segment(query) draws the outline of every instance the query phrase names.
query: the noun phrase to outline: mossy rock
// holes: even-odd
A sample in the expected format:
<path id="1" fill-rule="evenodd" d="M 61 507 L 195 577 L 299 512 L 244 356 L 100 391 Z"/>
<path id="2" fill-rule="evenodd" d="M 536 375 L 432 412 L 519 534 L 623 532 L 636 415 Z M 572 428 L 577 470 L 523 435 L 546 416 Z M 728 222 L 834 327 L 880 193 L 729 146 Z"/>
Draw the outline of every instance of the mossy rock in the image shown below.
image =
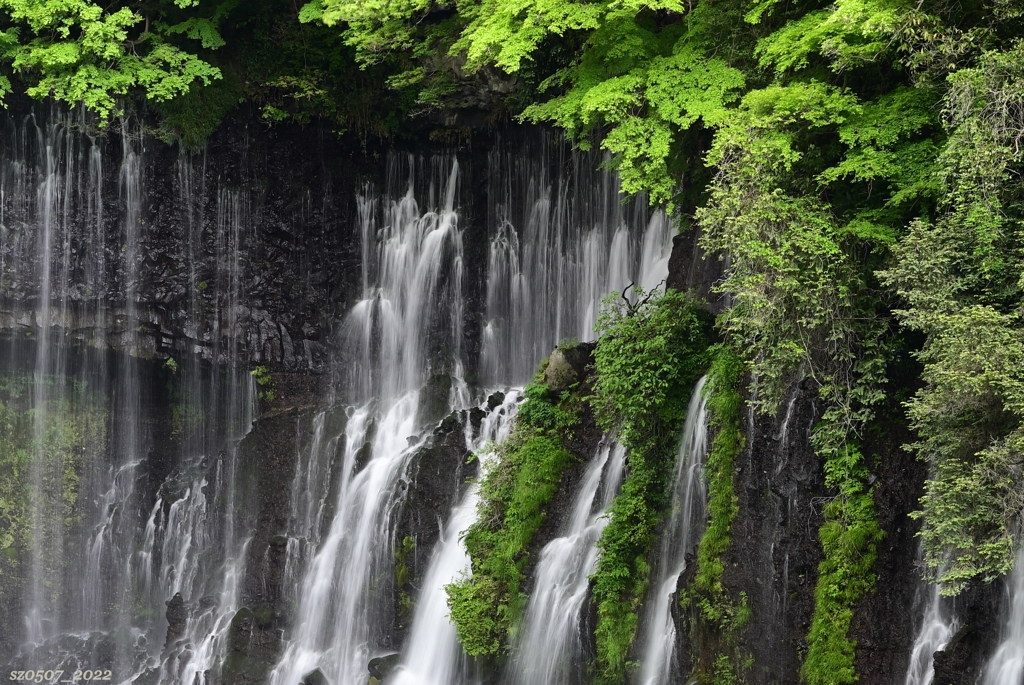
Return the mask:
<path id="1" fill-rule="evenodd" d="M 567 390 L 579 380 L 579 374 L 560 349 L 556 349 L 550 356 L 544 375 L 544 379 L 549 391 L 556 394 Z"/>

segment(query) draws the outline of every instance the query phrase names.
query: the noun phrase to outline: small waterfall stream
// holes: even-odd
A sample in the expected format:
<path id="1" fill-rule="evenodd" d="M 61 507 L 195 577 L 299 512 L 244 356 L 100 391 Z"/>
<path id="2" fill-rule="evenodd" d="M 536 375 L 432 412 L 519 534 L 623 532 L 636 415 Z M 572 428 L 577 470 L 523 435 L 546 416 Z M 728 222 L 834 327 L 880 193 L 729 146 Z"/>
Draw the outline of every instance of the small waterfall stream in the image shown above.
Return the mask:
<path id="1" fill-rule="evenodd" d="M 622 478 L 626 450 L 621 445 L 605 438 L 595 455 L 591 459 L 581 481 L 571 512 L 560 537 L 556 537 L 541 550 L 530 599 L 513 648 L 509 667 L 503 681 L 513 685 L 552 685 L 576 682 L 586 668 L 580 626 L 581 612 L 588 595 L 589 578 L 596 566 L 598 552 L 596 544 L 608 521 L 604 515 L 618 491 Z"/>
<path id="2" fill-rule="evenodd" d="M 462 685 L 469 682 L 468 664 L 449 616 L 445 586 L 469 569 L 470 561 L 460 538 L 476 518 L 479 499 L 477 486 L 470 488 L 451 514 L 434 551 L 421 591 L 408 643 L 397 675 L 390 681 L 391 685 Z M 467 436 L 467 444 L 471 451 L 480 455 L 480 468 L 484 471 L 493 455 L 493 449 L 484 449 L 487 444 L 500 445 L 509 436 L 522 391 L 514 390 L 506 393 L 504 401 L 498 405 L 483 419 L 478 437 Z"/>
<path id="3" fill-rule="evenodd" d="M 1017 553 L 1013 570 L 1007 580 L 1008 592 L 1008 607 L 1005 624 L 1001 633 L 1001 641 L 996 651 L 987 663 L 981 685 L 1024 685 L 1024 544 Z"/>
<path id="4" fill-rule="evenodd" d="M 651 589 L 644 615 L 641 668 L 638 683 L 642 685 L 667 685 L 672 677 L 675 664 L 676 629 L 669 605 L 675 596 L 679 578 L 686 566 L 686 555 L 691 553 L 703 529 L 707 498 L 703 475 L 703 468 L 707 450 L 707 415 L 706 400 L 703 393 L 706 377 L 698 381 L 691 397 L 676 462 L 676 470 L 672 487 L 672 506 L 665 529 L 661 535 L 659 561 L 652 578 Z"/>
<path id="5" fill-rule="evenodd" d="M 930 685 L 934 676 L 933 654 L 944 647 L 959 628 L 958 624 L 950 609 L 949 602 L 940 595 L 940 586 L 922 581 L 918 587 L 916 602 L 923 614 L 920 626 L 913 645 L 904 685 Z"/>

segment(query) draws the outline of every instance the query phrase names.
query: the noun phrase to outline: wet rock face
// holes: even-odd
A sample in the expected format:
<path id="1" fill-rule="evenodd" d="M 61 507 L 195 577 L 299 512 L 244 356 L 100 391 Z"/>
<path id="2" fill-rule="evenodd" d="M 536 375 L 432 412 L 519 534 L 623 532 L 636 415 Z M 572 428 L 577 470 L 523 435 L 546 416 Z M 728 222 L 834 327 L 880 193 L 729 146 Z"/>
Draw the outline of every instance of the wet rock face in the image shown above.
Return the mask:
<path id="1" fill-rule="evenodd" d="M 165 643 L 165 650 L 176 643 L 180 638 L 184 636 L 188 617 L 188 612 L 183 598 L 181 593 L 176 593 L 171 599 L 165 602 L 167 607 L 166 616 L 168 624 Z"/>
<path id="2" fill-rule="evenodd" d="M 316 669 L 304 675 L 301 681 L 300 685 L 330 685 L 330 682 L 320 669 Z"/>
<path id="3" fill-rule="evenodd" d="M 57 283 L 54 292 L 68 300 L 67 314 L 57 323 L 87 342 L 101 336 L 113 347 L 131 347 L 137 355 L 162 357 L 195 352 L 215 361 L 233 347 L 252 363 L 296 371 L 322 371 L 333 317 L 357 295 L 360 266 L 356 194 L 367 180 L 383 178 L 382 159 L 315 128 L 281 127 L 253 131 L 256 119 L 240 111 L 211 139 L 202 155 L 189 156 L 151 139 L 123 141 L 115 132 L 96 140 L 103 168 L 97 193 L 104 212 L 89 211 L 91 199 L 84 191 L 68 200 L 68 239 L 71 245 L 70 283 Z M 26 257 L 8 275 L 0 305 L 0 327 L 31 331 L 38 327 L 39 269 L 34 230 L 24 231 L 25 245 L 5 240 L 5 250 Z M 139 185 L 137 247 L 126 245 L 126 182 L 130 175 Z M 91 170 L 84 161 L 92 146 L 83 134 L 74 141 L 84 152 L 75 159 L 68 184 L 89 187 Z M 36 137 L 34 123 L 11 119 L 5 126 L 11 132 L 22 131 L 26 140 Z M 134 291 L 140 323 L 130 323 L 128 292 Z M 31 160 L 33 143 L 19 153 L 13 146 L 0 150 L 7 157 L 22 155 Z M 10 216 L 12 228 L 19 218 L 32 227 L 40 221 L 27 209 L 24 216 Z M 137 168 L 124 165 L 126 146 L 139 156 Z M 29 165 L 26 180 L 31 189 L 42 172 Z M 52 116 L 38 116 L 45 137 Z"/>
<path id="4" fill-rule="evenodd" d="M 809 444 L 809 436 L 821 413 L 815 389 L 808 380 L 794 386 L 781 405 L 778 417 L 760 416 L 749 410 L 743 417 L 746 448 L 736 461 L 735 489 L 740 511 L 732 526 L 723 582 L 735 595 L 745 591 L 751 611 L 751 620 L 743 636 L 744 648 L 753 660 L 752 683 L 799 683 L 800 656 L 813 614 L 813 594 L 822 553 L 817 537 L 826 492 L 820 460 Z"/>
<path id="5" fill-rule="evenodd" d="M 740 510 L 731 529 L 723 582 L 733 595 L 747 594 L 752 617 L 741 639 L 743 652 L 751 658 L 750 683 L 797 683 L 814 609 L 814 592 L 823 555 L 818 536 L 824 504 L 837 493 L 825 487 L 821 461 L 809 440 L 822 412 L 813 382 L 804 380 L 791 388 L 776 417 L 759 416 L 749 410 L 742 419 L 747 445 L 736 463 L 734 484 Z M 918 508 L 926 473 L 925 466 L 902 447 L 914 439 L 902 421 L 881 423 L 882 431 L 865 431 L 861 448 L 868 460 L 878 520 L 885 536 L 877 546 L 874 590 L 861 598 L 855 607 L 849 635 L 855 646 L 855 666 L 861 683 L 876 685 L 903 682 L 922 612 L 914 606 L 919 583 L 917 563 L 919 525 L 908 514 Z M 955 612 L 965 626 L 942 652 L 935 653 L 935 685 L 974 685 L 998 638 L 1000 583 L 972 587 L 955 601 Z M 677 647 L 682 666 L 676 682 L 685 685 L 698 645 L 691 642 L 690 627 L 697 618 L 672 607 L 678 628 Z M 680 591 L 692 584 L 697 562 L 691 558 L 677 585 Z"/>
<path id="6" fill-rule="evenodd" d="M 223 685 L 247 685 L 263 682 L 281 654 L 283 632 L 291 620 L 285 584 L 285 569 L 287 558 L 287 526 L 290 507 L 291 484 L 295 475 L 297 451 L 309 440 L 312 406 L 275 409 L 257 421 L 239 447 L 240 481 L 235 524 L 242 530 L 251 530 L 240 600 L 242 607 L 232 620 L 228 638 L 228 650 L 222 676 Z M 283 393 L 276 401 L 299 395 L 285 377 L 278 377 Z"/>
<path id="7" fill-rule="evenodd" d="M 715 284 L 723 277 L 725 264 L 724 255 L 715 254 L 709 255 L 702 250 L 699 244 L 699 230 L 694 228 L 690 230 L 684 230 L 674 236 L 669 265 L 669 271 L 666 286 L 682 292 L 691 292 L 708 303 L 708 308 L 715 313 L 721 312 L 725 307 L 725 300 L 723 294 L 711 292 Z"/>
<path id="8" fill-rule="evenodd" d="M 405 491 L 394 527 L 394 554 L 395 568 L 392 621 L 381 641 L 382 648 L 396 650 L 402 647 L 413 617 L 415 599 L 428 568 L 434 547 L 440 537 L 441 529 L 448 515 L 465 492 L 468 480 L 477 474 L 478 460 L 469 460 L 470 455 L 466 447 L 466 433 L 479 428 L 478 410 L 453 412 L 437 424 L 423 445 L 411 458 L 408 469 L 400 484 Z"/>
<path id="9" fill-rule="evenodd" d="M 980 680 L 986 660 L 993 652 L 998 642 L 1000 633 L 1001 601 L 1005 594 L 1003 580 L 991 583 L 975 583 L 957 598 L 954 604 L 958 619 L 962 622 L 962 626 L 942 651 L 934 653 L 934 672 L 933 685 L 975 685 Z"/>
<path id="10" fill-rule="evenodd" d="M 862 598 L 854 609 L 854 619 L 851 625 L 850 637 L 856 644 L 856 669 L 864 683 L 896 683 L 904 680 L 909 663 L 909 658 L 922 612 L 914 610 L 920 576 L 916 567 L 919 523 L 909 517 L 910 512 L 918 509 L 926 473 L 926 466 L 902 446 L 913 441 L 913 436 L 903 424 L 894 422 L 882 436 L 865 430 L 863 452 L 868 457 L 873 479 L 874 498 L 878 520 L 885 536 L 876 546 L 877 557 L 874 569 L 876 577 L 875 590 Z"/>

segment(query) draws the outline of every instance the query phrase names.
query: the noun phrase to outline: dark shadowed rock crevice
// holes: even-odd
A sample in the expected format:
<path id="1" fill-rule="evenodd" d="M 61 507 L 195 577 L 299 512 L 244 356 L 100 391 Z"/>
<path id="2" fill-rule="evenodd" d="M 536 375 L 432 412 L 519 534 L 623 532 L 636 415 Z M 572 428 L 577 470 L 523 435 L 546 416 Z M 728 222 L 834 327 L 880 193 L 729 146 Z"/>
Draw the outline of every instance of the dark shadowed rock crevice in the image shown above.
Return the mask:
<path id="1" fill-rule="evenodd" d="M 745 592 L 752 616 L 742 636 L 742 650 L 752 658 L 751 683 L 764 684 L 798 683 L 800 662 L 814 607 L 814 589 L 823 552 L 816 536 L 823 519 L 822 511 L 827 497 L 820 460 L 811 447 L 808 439 L 822 412 L 814 384 L 807 379 L 794 385 L 784 398 L 777 417 L 758 415 L 750 408 L 743 413 L 742 428 L 746 438 L 745 450 L 736 461 L 734 484 L 740 510 L 730 532 L 731 543 L 725 557 L 724 585 L 735 595 Z"/>

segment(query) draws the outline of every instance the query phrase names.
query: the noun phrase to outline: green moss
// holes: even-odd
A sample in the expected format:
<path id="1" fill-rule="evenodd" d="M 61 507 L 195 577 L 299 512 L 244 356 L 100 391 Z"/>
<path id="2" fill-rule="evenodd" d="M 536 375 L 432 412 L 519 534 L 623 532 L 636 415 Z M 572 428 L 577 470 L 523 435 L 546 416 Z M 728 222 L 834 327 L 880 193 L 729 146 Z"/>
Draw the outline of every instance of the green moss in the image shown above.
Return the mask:
<path id="1" fill-rule="evenodd" d="M 873 494 L 867 484 L 868 473 L 858 446 L 848 444 L 825 461 L 826 485 L 839 488 L 839 495 L 824 508 L 825 521 L 818 532 L 824 553 L 815 590 L 815 608 L 808 637 L 808 650 L 801 672 L 801 679 L 810 685 L 846 685 L 858 681 L 854 661 L 856 644 L 848 636 L 855 603 L 875 586 L 873 568 L 876 557 L 876 544 L 884 537 L 876 516 Z"/>
<path id="2" fill-rule="evenodd" d="M 556 404 L 538 376 L 525 390 L 526 399 L 519 411 L 513 433 L 497 451 L 494 462 L 481 481 L 478 519 L 466 533 L 465 542 L 472 563 L 472 575 L 463 577 L 446 587 L 451 615 L 464 649 L 472 656 L 498 656 L 506 651 L 508 636 L 525 602 L 521 589 L 524 569 L 529 560 L 528 549 L 534 535 L 546 519 L 546 506 L 555 494 L 564 470 L 574 459 L 562 443 L 577 415 L 574 405 L 579 403 L 579 396 L 567 392 Z"/>
<path id="3" fill-rule="evenodd" d="M 408 563 L 409 556 L 415 549 L 416 543 L 412 536 L 406 535 L 400 545 L 396 547 L 394 554 L 395 558 L 395 582 L 398 589 L 399 613 L 400 622 L 404 624 L 412 616 L 413 604 L 407 585 L 410 579 L 410 571 Z"/>
<path id="4" fill-rule="evenodd" d="M 705 473 L 708 483 L 708 524 L 698 546 L 696 574 L 692 583 L 681 595 L 681 606 L 693 616 L 692 638 L 697 647 L 694 677 L 701 683 L 727 684 L 741 681 L 747 663 L 739 651 L 739 633 L 749 620 L 751 614 L 745 593 L 734 598 L 724 586 L 725 554 L 729 548 L 731 526 L 739 510 L 734 484 L 735 461 L 742 451 L 745 442 L 740 425 L 743 402 L 738 390 L 744 373 L 744 365 L 740 357 L 726 347 L 719 346 L 713 349 L 713 359 L 705 387 L 710 427 L 714 435 L 706 461 Z"/>
<path id="5" fill-rule="evenodd" d="M 276 384 L 269 370 L 265 366 L 259 365 L 250 372 L 259 387 L 258 395 L 259 399 L 269 403 L 274 401 L 276 394 Z"/>
<path id="6" fill-rule="evenodd" d="M 654 539 L 654 530 L 667 501 L 668 475 L 694 383 L 706 367 L 711 320 L 687 295 L 669 290 L 663 297 L 642 299 L 642 305 L 627 305 L 614 294 L 606 303 L 606 310 L 599 323 L 600 337 L 595 354 L 597 374 L 595 404 L 603 429 L 618 432 L 619 441 L 626 447 L 628 472 L 620 492 L 609 509 L 609 521 L 599 541 L 600 556 L 593 580 L 593 595 L 599 611 L 595 633 L 597 649 L 596 683 L 621 683 L 627 678 L 627 657 L 637 631 L 639 606 L 648 587 L 648 558 Z"/>

